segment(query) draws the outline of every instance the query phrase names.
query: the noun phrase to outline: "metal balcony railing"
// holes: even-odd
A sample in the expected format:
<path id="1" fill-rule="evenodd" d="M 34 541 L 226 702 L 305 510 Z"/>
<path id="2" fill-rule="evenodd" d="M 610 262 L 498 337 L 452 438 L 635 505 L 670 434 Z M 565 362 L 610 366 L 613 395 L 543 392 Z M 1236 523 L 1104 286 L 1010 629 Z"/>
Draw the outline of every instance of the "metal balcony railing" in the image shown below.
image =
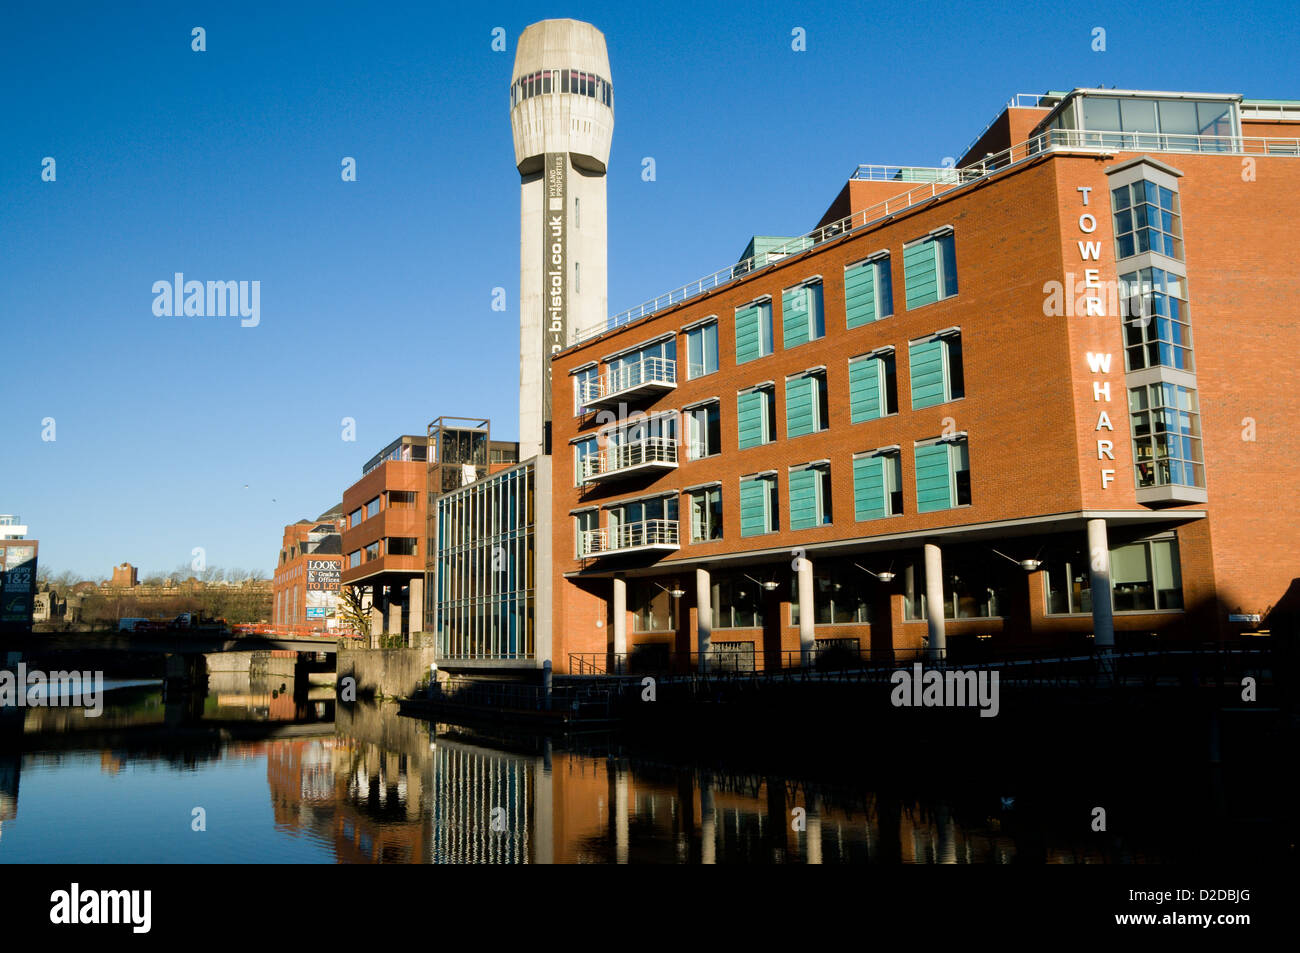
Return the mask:
<path id="1" fill-rule="evenodd" d="M 676 520 L 653 519 L 633 523 L 629 523 L 608 529 L 587 530 L 582 533 L 581 556 L 592 557 L 644 550 L 677 550 L 680 546 L 680 525 Z"/>
<path id="2" fill-rule="evenodd" d="M 1300 157 L 1300 138 L 1278 137 L 1215 136 L 1078 130 L 1051 130 L 960 168 L 924 169 L 920 167 L 865 166 L 867 176 L 904 172 L 917 176 L 933 174 L 931 178 L 902 193 L 751 258 L 732 265 L 608 318 L 605 324 L 569 334 L 570 346 L 718 289 L 750 273 L 775 264 L 785 258 L 856 231 L 879 224 L 891 216 L 925 204 L 943 194 L 972 185 L 1006 169 L 1056 151 L 1112 152 L 1127 151 L 1198 153 Z M 896 179 L 901 183 L 910 180 L 905 176 Z"/>
<path id="3" fill-rule="evenodd" d="M 639 391 L 648 390 L 661 391 L 676 388 L 676 361 L 666 358 L 648 357 L 639 361 L 611 369 L 592 380 L 583 382 L 580 395 L 580 403 L 585 407 L 594 407 L 610 401 L 628 397 Z"/>
<path id="4" fill-rule="evenodd" d="M 621 445 L 608 447 L 583 459 L 580 468 L 580 479 L 585 482 L 617 477 L 631 471 L 651 468 L 673 469 L 678 465 L 677 444 L 675 440 L 661 437 L 651 437 Z"/>

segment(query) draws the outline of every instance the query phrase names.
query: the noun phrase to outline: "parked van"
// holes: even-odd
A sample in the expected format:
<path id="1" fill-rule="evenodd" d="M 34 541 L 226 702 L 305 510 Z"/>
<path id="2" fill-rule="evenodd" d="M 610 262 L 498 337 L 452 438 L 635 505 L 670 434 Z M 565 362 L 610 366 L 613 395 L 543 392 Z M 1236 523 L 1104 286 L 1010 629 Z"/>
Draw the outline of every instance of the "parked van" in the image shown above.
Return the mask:
<path id="1" fill-rule="evenodd" d="M 118 632 L 134 632 L 140 623 L 147 623 L 149 620 L 145 618 L 123 618 L 119 620 Z"/>

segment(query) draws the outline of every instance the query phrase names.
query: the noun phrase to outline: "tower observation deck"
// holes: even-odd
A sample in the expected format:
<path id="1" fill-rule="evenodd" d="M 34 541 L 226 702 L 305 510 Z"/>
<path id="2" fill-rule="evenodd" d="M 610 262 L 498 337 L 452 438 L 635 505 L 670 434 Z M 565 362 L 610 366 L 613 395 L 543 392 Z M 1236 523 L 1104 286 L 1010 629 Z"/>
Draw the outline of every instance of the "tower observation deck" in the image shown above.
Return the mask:
<path id="1" fill-rule="evenodd" d="M 529 25 L 519 37 L 510 88 L 510 111 L 516 164 L 521 178 L 520 367 L 520 460 L 550 451 L 550 356 L 567 345 L 570 335 L 603 325 L 607 318 L 607 266 L 606 173 L 614 121 L 611 75 L 604 35 L 591 24 L 559 18 Z"/>

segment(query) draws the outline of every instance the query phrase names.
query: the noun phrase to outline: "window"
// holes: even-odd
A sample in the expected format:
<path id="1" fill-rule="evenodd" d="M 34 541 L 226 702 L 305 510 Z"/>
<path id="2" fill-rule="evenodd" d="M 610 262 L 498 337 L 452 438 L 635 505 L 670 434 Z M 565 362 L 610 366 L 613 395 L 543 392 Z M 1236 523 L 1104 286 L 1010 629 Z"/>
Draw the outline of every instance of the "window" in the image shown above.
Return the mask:
<path id="1" fill-rule="evenodd" d="M 915 308 L 954 296 L 958 293 L 954 238 L 952 230 L 938 234 L 933 234 L 904 246 L 904 271 L 907 308 Z"/>
<path id="2" fill-rule="evenodd" d="M 847 327 L 851 329 L 865 325 L 893 314 L 892 281 L 889 256 L 887 254 L 846 268 L 844 274 L 846 319 Z"/>
<path id="3" fill-rule="evenodd" d="M 824 337 L 825 329 L 822 285 L 819 278 L 784 291 L 782 295 L 783 347 L 788 348 Z"/>
<path id="4" fill-rule="evenodd" d="M 862 521 L 899 515 L 904 511 L 901 488 L 901 457 L 895 448 L 855 455 L 853 462 L 855 520 Z"/>
<path id="5" fill-rule="evenodd" d="M 706 542 L 723 538 L 722 520 L 721 485 L 717 485 L 690 491 L 691 543 Z"/>
<path id="6" fill-rule="evenodd" d="M 574 407 L 575 415 L 581 415 L 587 411 L 583 404 L 584 399 L 595 395 L 598 387 L 599 375 L 599 366 L 593 365 L 578 371 L 573 374 L 575 396 Z"/>
<path id="7" fill-rule="evenodd" d="M 380 497 L 377 496 L 366 503 L 365 507 L 367 519 L 372 518 L 380 512 Z"/>
<path id="8" fill-rule="evenodd" d="M 394 491 L 388 491 L 388 508 L 395 509 L 414 509 L 416 505 L 416 492 L 412 491 Z"/>
<path id="9" fill-rule="evenodd" d="M 859 423 L 897 413 L 897 391 L 895 357 L 892 346 L 886 349 L 856 358 L 849 361 L 849 383 L 851 423 Z"/>
<path id="10" fill-rule="evenodd" d="M 581 280 L 580 263 L 575 260 L 574 267 L 574 290 L 575 294 L 580 294 L 581 290 Z"/>
<path id="11" fill-rule="evenodd" d="M 786 437 L 791 438 L 826 430 L 829 425 L 828 401 L 825 368 L 820 368 L 786 379 Z"/>
<path id="12" fill-rule="evenodd" d="M 775 472 L 740 478 L 741 537 L 746 537 L 775 532 L 779 529 L 779 504 L 777 494 L 777 480 Z"/>
<path id="13" fill-rule="evenodd" d="M 956 328 L 910 342 L 909 347 L 911 378 L 912 408 L 917 409 L 937 405 L 964 397 L 964 367 L 960 333 Z"/>
<path id="14" fill-rule="evenodd" d="M 686 332 L 687 346 L 687 379 L 694 379 L 718 371 L 718 325 L 716 320 L 690 329 Z"/>
<path id="15" fill-rule="evenodd" d="M 587 556 L 592 547 L 590 534 L 599 528 L 599 511 L 594 509 L 577 513 L 574 517 L 575 529 L 575 557 L 580 558 Z"/>
<path id="16" fill-rule="evenodd" d="M 773 350 L 771 300 L 765 299 L 736 310 L 736 364 L 742 364 L 771 354 Z"/>
<path id="17" fill-rule="evenodd" d="M 393 556 L 417 556 L 417 542 L 416 538 L 398 537 L 393 538 L 388 538 L 385 542 L 385 549 L 387 554 Z"/>
<path id="18" fill-rule="evenodd" d="M 1112 190 L 1117 258 L 1121 259 L 1149 251 L 1179 260 L 1183 259 L 1180 213 L 1177 193 L 1148 180 L 1140 180 Z"/>
<path id="19" fill-rule="evenodd" d="M 1129 390 L 1129 409 L 1132 428 L 1137 488 L 1172 485 L 1204 487 L 1197 390 L 1166 382 L 1159 382 Z"/>
<path id="20" fill-rule="evenodd" d="M 823 462 L 790 469 L 788 479 L 790 530 L 808 529 L 831 524 L 833 518 L 830 473 L 829 464 Z"/>
<path id="21" fill-rule="evenodd" d="M 630 581 L 628 588 L 628 606 L 634 617 L 634 631 L 642 632 L 675 631 L 677 627 L 677 613 L 679 600 L 673 598 L 668 590 L 673 587 L 665 587 L 649 579 L 635 579 Z"/>
<path id="22" fill-rule="evenodd" d="M 741 573 L 729 574 L 715 573 L 712 582 L 711 603 L 714 629 L 747 628 L 760 628 L 764 625 L 762 598 L 763 590 Z"/>
<path id="23" fill-rule="evenodd" d="M 349 514 L 349 528 L 354 528 L 362 522 L 363 516 L 363 511 L 361 507 L 359 507 Z"/>
<path id="24" fill-rule="evenodd" d="M 828 560 L 814 564 L 813 576 L 814 596 L 814 625 L 854 624 L 870 624 L 871 618 L 868 596 L 872 582 L 870 577 L 854 566 L 852 560 Z M 792 626 L 798 626 L 800 618 L 797 577 L 793 577 L 791 583 L 792 598 L 790 613 Z"/>
<path id="25" fill-rule="evenodd" d="M 952 438 L 915 445 L 917 512 L 922 513 L 971 504 L 968 448 L 966 434 L 960 434 Z"/>
<path id="26" fill-rule="evenodd" d="M 678 545 L 678 496 L 675 492 L 671 495 L 631 501 L 609 508 L 608 513 L 608 548 L 618 550 L 647 545 L 670 544 L 674 546 Z"/>
<path id="27" fill-rule="evenodd" d="M 357 550 L 349 553 L 348 560 L 349 568 L 355 568 L 361 564 L 361 550 Z"/>
<path id="28" fill-rule="evenodd" d="M 1184 609 L 1179 553 L 1176 538 L 1161 538 L 1122 545 L 1110 548 L 1110 559 L 1113 609 L 1117 612 Z M 1090 566 L 1086 553 L 1081 547 L 1056 555 L 1045 561 L 1045 585 L 1047 589 L 1047 613 L 1052 614 L 1090 613 L 1092 609 Z"/>
<path id="29" fill-rule="evenodd" d="M 649 343 L 610 359 L 607 364 L 609 385 L 607 393 L 617 393 L 640 385 L 648 381 L 662 381 L 676 383 L 676 337 L 672 335 Z"/>
<path id="30" fill-rule="evenodd" d="M 365 561 L 367 562 L 379 558 L 380 554 L 380 545 L 378 540 L 369 544 L 365 548 Z"/>
<path id="31" fill-rule="evenodd" d="M 702 406 L 687 411 L 688 443 L 688 459 L 695 460 L 720 453 L 720 404 L 715 399 Z"/>
<path id="32" fill-rule="evenodd" d="M 770 385 L 761 385 L 739 393 L 737 402 L 738 440 L 740 449 L 763 445 L 776 440 L 775 397 L 775 387 Z"/>
<path id="33" fill-rule="evenodd" d="M 1188 310 L 1183 278 L 1159 268 L 1146 268 L 1120 276 L 1120 294 L 1127 320 L 1125 325 L 1126 369 L 1132 371 L 1155 366 L 1163 366 L 1192 371 L 1193 367 Z"/>

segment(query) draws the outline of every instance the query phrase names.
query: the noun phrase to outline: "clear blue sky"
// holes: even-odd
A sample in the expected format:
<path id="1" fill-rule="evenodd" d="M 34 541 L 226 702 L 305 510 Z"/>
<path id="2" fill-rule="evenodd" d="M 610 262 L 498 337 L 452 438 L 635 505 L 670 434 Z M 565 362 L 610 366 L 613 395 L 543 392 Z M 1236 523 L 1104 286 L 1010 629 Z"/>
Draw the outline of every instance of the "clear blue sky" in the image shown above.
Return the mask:
<path id="1" fill-rule="evenodd" d="M 100 576 L 125 559 L 146 570 L 175 568 L 201 545 L 213 566 L 272 569 L 283 525 L 327 509 L 384 443 L 443 414 L 490 416 L 496 437 L 517 438 L 518 177 L 514 167 L 506 97 L 516 38 L 526 24 L 549 17 L 588 19 L 606 33 L 617 103 L 609 179 L 609 306 L 616 312 L 734 262 L 752 234 L 798 234 L 812 228 L 857 162 L 937 165 L 962 149 L 1012 94 L 1093 85 L 1228 92 L 1263 98 L 1300 98 L 1293 4 L 1031 4 L 1017 16 L 1004 3 L 602 4 L 303 4 L 237 4 L 5 4 L 0 41 L 0 512 L 20 513 L 40 542 L 42 566 Z M 151 285 L 180 271 L 191 278 L 260 280 L 261 326 L 243 329 L 236 318 L 155 317 Z M 356 157 L 358 182 L 340 181 L 341 157 Z M 191 51 L 191 27 L 207 29 L 207 52 Z M 41 182 L 42 157 L 57 159 L 57 182 Z M 490 310 L 493 287 L 507 288 L 508 311 Z M 357 442 L 341 440 L 341 418 L 356 418 Z M 1090 49 L 1094 26 L 1107 29 L 1107 52 Z M 491 30 L 507 30 L 508 51 L 491 51 Z M 657 181 L 641 180 L 642 157 L 656 158 Z M 807 52 L 791 50 L 792 28 L 807 30 Z M 42 441 L 42 419 L 55 418 L 56 441 Z"/>

